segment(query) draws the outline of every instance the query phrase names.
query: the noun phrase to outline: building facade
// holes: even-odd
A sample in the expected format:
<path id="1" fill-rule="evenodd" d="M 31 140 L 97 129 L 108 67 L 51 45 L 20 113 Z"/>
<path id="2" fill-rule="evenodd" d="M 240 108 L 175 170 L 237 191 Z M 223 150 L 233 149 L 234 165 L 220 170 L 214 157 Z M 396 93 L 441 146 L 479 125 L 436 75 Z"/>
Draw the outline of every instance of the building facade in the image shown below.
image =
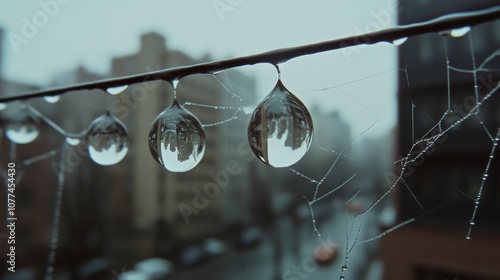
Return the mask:
<path id="1" fill-rule="evenodd" d="M 497 215 L 500 211 L 500 177 L 492 170 L 498 169 L 496 154 L 485 183 L 478 213 L 474 220 L 470 222 L 471 217 L 489 156 L 493 144 L 485 130 L 495 135 L 500 125 L 498 109 L 500 99 L 496 94 L 483 103 L 478 114 L 457 125 L 438 140 L 434 147 L 407 168 L 413 170 L 404 179 L 413 194 L 402 186 L 398 187 L 396 198 L 397 218 L 400 223 L 412 218 L 419 217 L 414 223 L 397 230 L 382 239 L 381 245 L 385 266 L 385 279 L 443 279 L 447 277 L 462 279 L 498 279 L 500 271 L 495 261 L 499 259 L 500 240 L 497 236 L 500 229 L 500 223 Z M 473 74 L 453 70 L 447 71 L 447 57 L 451 66 L 460 69 L 472 69 L 473 58 L 477 67 L 499 48 L 499 21 L 473 27 L 469 33 L 461 37 L 455 38 L 446 34 L 427 34 L 410 38 L 399 49 L 399 68 L 407 71 L 400 71 L 398 93 L 399 123 L 397 140 L 399 144 L 398 153 L 405 157 L 413 144 L 420 139 L 437 135 L 465 117 L 476 104 L 476 92 L 480 101 L 499 83 L 498 71 L 477 71 L 477 85 Z M 401 25 L 424 21 L 446 14 L 463 11 L 477 10 L 497 5 L 497 1 L 445 1 L 437 3 L 432 1 L 421 0 L 417 1 L 401 1 L 399 19 Z M 466 243 L 466 236 L 470 223 L 474 224 L 470 241 Z M 497 70 L 499 63 L 492 60 L 488 67 Z M 425 143 L 416 147 L 414 155 L 425 148 Z"/>

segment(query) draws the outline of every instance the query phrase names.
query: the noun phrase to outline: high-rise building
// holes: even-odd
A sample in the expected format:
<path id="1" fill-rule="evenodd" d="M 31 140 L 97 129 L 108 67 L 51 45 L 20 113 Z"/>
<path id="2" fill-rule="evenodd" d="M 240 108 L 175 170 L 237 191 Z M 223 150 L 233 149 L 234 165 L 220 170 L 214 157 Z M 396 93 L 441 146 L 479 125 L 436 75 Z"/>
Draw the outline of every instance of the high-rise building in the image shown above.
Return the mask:
<path id="1" fill-rule="evenodd" d="M 246 196 L 240 193 L 249 191 L 248 168 L 249 163 L 244 161 L 237 162 L 231 167 L 239 171 L 238 176 L 231 175 L 227 176 L 227 165 L 238 152 L 239 145 L 246 142 L 246 119 L 240 111 L 236 118 L 222 125 L 206 126 L 207 147 L 203 158 L 197 167 L 187 173 L 176 173 L 165 170 L 152 158 L 147 139 L 151 124 L 157 115 L 172 103 L 173 95 L 171 86 L 166 83 L 149 82 L 132 86 L 124 95 L 130 100 L 121 104 L 129 107 L 126 114 L 124 110 L 117 112 L 118 117 L 122 117 L 132 131 L 130 140 L 134 145 L 127 160 L 130 167 L 130 179 L 133 187 L 132 198 L 134 226 L 138 229 L 149 230 L 155 227 L 158 219 L 165 219 L 175 240 L 189 240 L 219 234 L 226 224 L 239 213 L 243 215 Z M 177 98 L 181 104 L 185 101 L 193 103 L 223 107 L 243 107 L 255 103 L 255 80 L 232 69 L 226 72 L 227 82 L 210 74 L 186 77 L 180 80 L 177 90 Z M 168 49 L 164 37 L 154 32 L 142 35 L 140 50 L 135 54 L 114 58 L 112 64 L 112 75 L 128 75 L 148 71 L 205 62 L 205 58 L 198 61 L 179 51 Z M 230 119 L 237 109 L 231 110 L 190 106 L 186 106 L 203 124 L 211 124 Z M 238 95 L 243 101 L 233 95 Z"/>

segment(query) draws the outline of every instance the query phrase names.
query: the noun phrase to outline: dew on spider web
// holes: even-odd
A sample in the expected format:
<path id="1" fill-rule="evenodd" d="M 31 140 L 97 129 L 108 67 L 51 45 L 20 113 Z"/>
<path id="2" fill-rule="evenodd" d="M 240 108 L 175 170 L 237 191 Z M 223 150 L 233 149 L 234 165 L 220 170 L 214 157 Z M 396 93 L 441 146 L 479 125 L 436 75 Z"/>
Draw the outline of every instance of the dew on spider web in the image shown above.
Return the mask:
<path id="1" fill-rule="evenodd" d="M 61 155 L 59 165 L 60 167 L 58 171 L 57 178 L 57 187 L 55 201 L 54 212 L 51 230 L 51 236 L 49 244 L 48 262 L 45 277 L 46 280 L 50 280 L 53 279 L 54 267 L 56 258 L 56 254 L 59 236 L 59 231 L 61 211 L 63 196 L 65 177 L 65 151 L 64 146 L 61 150 Z"/>
<path id="2" fill-rule="evenodd" d="M 498 145 L 500 134 L 500 127 L 495 136 L 492 140 L 492 146 L 491 151 L 489 155 L 485 170 L 481 179 L 481 183 L 476 197 L 474 201 L 474 207 L 472 215 L 469 221 L 469 228 L 466 234 L 466 239 L 470 241 L 472 230 L 475 224 L 476 215 L 479 208 L 483 193 L 485 183 L 486 183 L 489 173 L 491 164 L 493 160 L 496 149 Z"/>
<path id="3" fill-rule="evenodd" d="M 415 112 L 418 108 L 411 96 L 411 90 L 409 86 L 409 75 L 405 68 L 405 71 L 412 110 L 411 114 L 412 134 L 412 144 L 406 156 L 394 163 L 400 164 L 401 173 L 397 176 L 390 186 L 388 190 L 377 199 L 363 212 L 358 215 L 364 215 L 378 204 L 391 192 L 394 190 L 399 183 L 403 183 L 408 190 L 415 201 L 423 211 L 422 215 L 417 217 L 408 219 L 392 227 L 376 236 L 366 239 L 360 243 L 365 243 L 377 240 L 398 229 L 409 224 L 426 215 L 453 202 L 449 201 L 430 210 L 426 210 L 409 187 L 404 179 L 403 172 L 409 165 L 414 163 L 419 159 L 442 138 L 465 121 L 474 117 L 492 142 L 492 148 L 488 158 L 487 164 L 481 179 L 479 190 L 474 200 L 474 207 L 472 215 L 469 221 L 469 229 L 466 234 L 466 240 L 470 240 L 472 228 L 476 225 L 476 216 L 483 193 L 484 185 L 487 180 L 489 173 L 489 169 L 492 162 L 500 133 L 500 128 L 495 136 L 492 135 L 479 115 L 480 107 L 499 89 L 499 85 L 495 85 L 491 90 L 480 99 L 477 73 L 480 71 L 487 71 L 492 69 L 484 69 L 485 65 L 495 57 L 499 55 L 499 51 L 496 51 L 486 58 L 477 69 L 476 66 L 475 54 L 472 42 L 472 36 L 468 29 L 464 28 L 456 31 L 452 37 L 460 37 L 468 33 L 472 64 L 472 70 L 461 69 L 451 66 L 448 55 L 446 39 L 443 40 L 443 45 L 445 49 L 447 77 L 447 109 L 442 116 L 431 129 L 418 138 L 415 134 Z M 446 127 L 443 124 L 447 115 L 454 113 L 451 109 L 451 84 L 450 71 L 469 73 L 473 75 L 473 92 L 476 102 L 472 108 L 459 118 L 451 123 Z M 420 143 L 425 143 L 424 149 L 416 150 Z M 438 127 L 439 132 L 433 136 L 431 132 Z M 468 194 L 463 195 L 470 198 Z M 463 33 L 460 36 L 459 31 Z"/>
<path id="4" fill-rule="evenodd" d="M 195 102 L 188 102 L 183 102 L 182 106 L 189 107 L 187 106 L 216 110 L 222 110 L 233 111 L 230 115 L 226 117 L 222 120 L 211 123 L 203 123 L 202 126 L 205 127 L 212 127 L 226 124 L 234 120 L 238 119 L 240 113 L 248 114 L 248 106 L 244 107 L 237 106 L 215 105 L 204 104 Z M 225 93 L 230 95 L 232 99 L 237 100 L 237 105 L 243 103 L 243 99 L 240 95 L 236 94 L 231 82 L 228 76 L 225 71 L 219 71 L 212 74 L 212 75 Z M 218 76 L 223 75 L 224 79 L 224 83 Z"/>
<path id="5" fill-rule="evenodd" d="M 226 73 L 226 71 L 222 71 L 218 73 L 214 73 L 213 76 L 217 81 L 224 89 L 227 93 L 231 95 L 231 97 L 236 99 L 240 101 L 240 102 L 244 100 L 243 99 L 240 95 L 236 94 L 231 82 Z M 217 77 L 221 74 L 224 75 L 224 79 L 228 81 L 229 87 L 229 88 Z"/>

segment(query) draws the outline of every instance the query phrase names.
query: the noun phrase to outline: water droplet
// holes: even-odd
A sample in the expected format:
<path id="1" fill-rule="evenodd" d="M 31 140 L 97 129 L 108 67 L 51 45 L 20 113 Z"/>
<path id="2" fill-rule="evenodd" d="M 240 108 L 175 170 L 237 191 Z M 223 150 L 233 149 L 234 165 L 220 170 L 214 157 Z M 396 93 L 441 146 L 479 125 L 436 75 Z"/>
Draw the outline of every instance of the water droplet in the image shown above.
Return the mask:
<path id="1" fill-rule="evenodd" d="M 248 129 L 248 140 L 253 153 L 263 162 L 268 165 L 275 167 L 287 167 L 299 161 L 305 154 L 308 150 L 311 144 L 313 136 L 313 123 L 310 114 L 305 106 L 297 97 L 287 90 L 279 79 L 278 82 L 271 92 L 259 105 L 252 114 Z"/>
<path id="2" fill-rule="evenodd" d="M 128 85 L 124 85 L 124 86 L 111 87 L 106 89 L 107 92 L 112 95 L 117 95 L 121 93 L 127 89 L 128 87 Z"/>
<path id="3" fill-rule="evenodd" d="M 253 106 L 244 106 L 246 107 L 242 107 L 241 109 L 243 112 L 243 113 L 247 115 L 253 113 L 255 107 Z"/>
<path id="4" fill-rule="evenodd" d="M 344 276 L 340 276 L 340 280 L 345 280 L 345 277 Z"/>
<path id="5" fill-rule="evenodd" d="M 39 123 L 38 119 L 30 115 L 25 113 L 21 113 L 14 118 L 9 121 L 5 128 L 7 138 L 13 142 L 19 144 L 26 144 L 31 142 L 36 139 L 39 134 Z"/>
<path id="6" fill-rule="evenodd" d="M 471 29 L 471 27 L 470 26 L 466 26 L 464 27 L 458 28 L 451 30 L 450 35 L 455 38 L 463 36 L 468 33 Z"/>
<path id="7" fill-rule="evenodd" d="M 66 142 L 71 145 L 74 146 L 78 145 L 81 142 L 79 138 L 66 137 Z"/>
<path id="8" fill-rule="evenodd" d="M 466 235 L 466 239 L 469 240 L 471 239 L 471 236 L 470 235 Z"/>
<path id="9" fill-rule="evenodd" d="M 344 272 L 347 270 L 347 266 L 343 265 L 341 269 L 342 269 L 343 273 Z"/>
<path id="10" fill-rule="evenodd" d="M 475 225 L 475 221 L 471 219 L 469 222 L 470 225 Z"/>
<path id="11" fill-rule="evenodd" d="M 7 106 L 7 104 L 5 103 L 0 103 L 0 110 L 4 110 Z"/>
<path id="12" fill-rule="evenodd" d="M 173 89 L 174 100 L 175 98 L 176 100 L 177 88 L 177 87 L 179 83 L 179 79 L 176 78 L 171 81 L 171 82 Z"/>
<path id="13" fill-rule="evenodd" d="M 117 163 L 123 159 L 127 153 L 128 149 L 128 136 L 127 129 L 121 121 L 108 112 L 108 113 L 94 120 L 91 125 L 86 135 L 86 139 L 88 143 L 89 154 L 93 161 L 101 165 L 112 165 Z"/>
<path id="14" fill-rule="evenodd" d="M 408 38 L 406 37 L 401 38 L 397 39 L 392 42 L 395 46 L 399 46 L 403 44 Z"/>
<path id="15" fill-rule="evenodd" d="M 44 97 L 43 97 L 46 102 L 51 103 L 55 103 L 60 100 L 60 96 L 46 96 Z"/>
<path id="16" fill-rule="evenodd" d="M 158 115 L 152 124 L 150 131 L 148 140 L 151 153 L 157 162 L 161 164 L 164 168 L 172 172 L 185 172 L 190 170 L 199 164 L 205 152 L 206 144 L 206 137 L 201 123 L 195 116 L 185 109 L 180 106 L 175 99 L 173 104 Z"/>

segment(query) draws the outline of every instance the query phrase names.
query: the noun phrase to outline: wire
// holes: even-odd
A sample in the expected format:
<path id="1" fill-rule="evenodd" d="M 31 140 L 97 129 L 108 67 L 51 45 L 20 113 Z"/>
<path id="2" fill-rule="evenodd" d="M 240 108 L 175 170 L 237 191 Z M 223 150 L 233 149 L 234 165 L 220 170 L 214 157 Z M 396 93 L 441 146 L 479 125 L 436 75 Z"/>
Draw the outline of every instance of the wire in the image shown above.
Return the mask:
<path id="1" fill-rule="evenodd" d="M 24 100 L 37 97 L 62 95 L 66 92 L 89 89 L 100 89 L 105 90 L 109 88 L 122 86 L 154 80 L 164 80 L 168 81 L 177 80 L 188 75 L 214 73 L 231 68 L 262 63 L 267 63 L 276 65 L 297 57 L 365 44 L 369 45 L 381 42 L 392 42 L 398 39 L 429 33 L 446 31 L 467 26 L 473 26 L 500 18 L 500 6 L 477 11 L 455 13 L 424 22 L 401 26 L 374 32 L 306 45 L 276 50 L 258 54 L 211 62 L 142 73 L 135 75 L 106 79 L 97 81 L 39 90 L 20 94 L 15 96 L 1 98 L 0 102 L 7 102 L 17 100 Z"/>

